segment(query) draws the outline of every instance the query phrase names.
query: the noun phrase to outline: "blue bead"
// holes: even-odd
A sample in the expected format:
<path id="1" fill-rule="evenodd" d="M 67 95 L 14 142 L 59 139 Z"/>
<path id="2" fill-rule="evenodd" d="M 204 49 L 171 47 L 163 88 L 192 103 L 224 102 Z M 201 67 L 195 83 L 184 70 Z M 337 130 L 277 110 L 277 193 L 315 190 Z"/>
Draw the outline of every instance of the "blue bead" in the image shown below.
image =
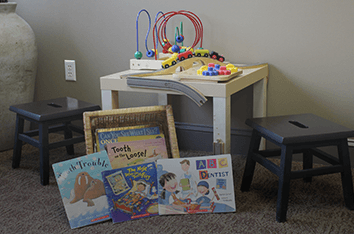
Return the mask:
<path id="1" fill-rule="evenodd" d="M 205 72 L 204 70 L 202 74 L 205 76 L 210 76 L 212 74 L 210 72 L 206 70 Z"/>
<path id="2" fill-rule="evenodd" d="M 155 54 L 153 50 L 149 50 L 146 52 L 146 56 L 149 57 L 153 57 Z"/>
<path id="3" fill-rule="evenodd" d="M 177 45 L 173 45 L 171 49 L 172 52 L 177 53 L 180 51 L 180 47 Z"/>
<path id="4" fill-rule="evenodd" d="M 183 42 L 184 38 L 182 35 L 180 35 L 176 37 L 176 41 L 179 43 Z"/>

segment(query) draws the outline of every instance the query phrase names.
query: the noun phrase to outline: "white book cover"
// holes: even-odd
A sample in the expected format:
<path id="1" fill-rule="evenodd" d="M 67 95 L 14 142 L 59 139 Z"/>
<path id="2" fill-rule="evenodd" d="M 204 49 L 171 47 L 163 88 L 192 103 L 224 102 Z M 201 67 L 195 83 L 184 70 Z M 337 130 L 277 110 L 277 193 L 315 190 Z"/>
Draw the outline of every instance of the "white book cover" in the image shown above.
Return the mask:
<path id="1" fill-rule="evenodd" d="M 160 159 L 157 160 L 157 172 L 159 201 L 159 215 L 178 214 L 209 213 L 235 212 L 236 208 L 233 177 L 231 155 L 225 154 L 223 155 L 217 155 L 196 157 Z"/>
<path id="2" fill-rule="evenodd" d="M 87 155 L 56 163 L 52 165 L 67 216 L 72 229 L 111 219 L 105 190 L 101 173 L 103 171 L 112 169 L 106 151 L 103 151 Z"/>

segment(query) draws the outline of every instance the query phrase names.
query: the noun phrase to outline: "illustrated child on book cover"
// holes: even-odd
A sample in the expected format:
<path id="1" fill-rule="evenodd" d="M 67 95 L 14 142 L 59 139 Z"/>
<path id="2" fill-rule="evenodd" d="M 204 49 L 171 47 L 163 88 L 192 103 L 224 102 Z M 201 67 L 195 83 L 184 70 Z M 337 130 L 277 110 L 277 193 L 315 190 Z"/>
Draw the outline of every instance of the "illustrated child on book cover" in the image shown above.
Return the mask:
<path id="1" fill-rule="evenodd" d="M 178 200 L 177 195 L 177 194 L 181 191 L 177 190 L 178 186 L 177 187 L 178 183 L 176 179 L 176 175 L 173 173 L 166 173 L 162 175 L 161 175 L 159 179 L 159 182 L 163 189 L 160 196 L 161 196 L 162 199 L 167 201 L 167 204 L 172 204 Z M 167 192 L 167 196 L 166 194 Z"/>
<path id="2" fill-rule="evenodd" d="M 114 169 L 112 170 L 103 171 L 102 174 L 108 201 L 110 208 L 110 213 L 114 223 L 156 215 L 158 214 L 158 207 L 156 191 L 156 167 L 155 163 L 146 163 L 127 167 Z"/>
<path id="3" fill-rule="evenodd" d="M 213 196 L 212 200 L 206 195 L 208 195 L 210 191 L 209 190 L 209 186 L 208 182 L 204 181 L 200 181 L 197 186 L 198 192 L 201 196 L 196 199 L 196 202 L 199 204 L 205 203 L 209 203 L 213 200 L 215 196 Z"/>
<path id="4" fill-rule="evenodd" d="M 159 207 L 165 205 L 166 210 L 166 214 L 180 214 L 187 213 L 187 211 L 191 209 L 194 210 L 199 208 L 201 203 L 203 203 L 205 196 L 205 191 L 203 198 L 197 199 L 200 203 L 196 204 L 192 203 L 192 199 L 188 198 L 184 198 L 180 191 L 178 189 L 178 183 L 176 179 L 176 175 L 173 173 L 166 173 L 160 176 L 159 182 L 163 189 L 160 195 L 160 201 L 163 200 L 164 202 L 159 203 Z M 207 202 L 206 198 L 204 203 L 208 203 Z M 213 204 L 209 205 L 212 206 Z"/>
<path id="5" fill-rule="evenodd" d="M 180 162 L 181 166 L 182 171 L 183 169 L 183 173 L 179 178 L 179 185 L 182 189 L 181 191 L 181 195 L 182 199 L 191 198 L 195 197 L 196 193 L 196 180 L 194 175 L 189 172 L 190 165 L 190 161 L 186 159 L 185 159 Z"/>
<path id="6" fill-rule="evenodd" d="M 159 193 L 159 215 L 170 214 L 214 213 L 223 212 L 232 212 L 236 210 L 231 161 L 231 155 L 215 155 L 213 156 L 208 156 L 178 159 L 159 159 L 157 162 L 157 174 L 159 181 L 158 191 Z M 176 165 L 182 165 L 182 171 L 180 167 Z"/>

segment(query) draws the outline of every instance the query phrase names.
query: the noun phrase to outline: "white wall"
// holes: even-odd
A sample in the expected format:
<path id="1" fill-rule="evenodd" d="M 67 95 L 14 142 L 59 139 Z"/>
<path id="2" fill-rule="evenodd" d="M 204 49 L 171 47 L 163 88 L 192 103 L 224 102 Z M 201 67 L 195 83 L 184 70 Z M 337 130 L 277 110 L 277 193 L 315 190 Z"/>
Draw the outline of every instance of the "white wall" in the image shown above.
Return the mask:
<path id="1" fill-rule="evenodd" d="M 168 12 L 183 9 L 190 10 L 199 16 L 204 26 L 204 41 L 203 46 L 223 53 L 228 60 L 237 63 L 247 63 L 266 62 L 270 65 L 268 112 L 269 116 L 309 112 L 314 113 L 354 129 L 353 86 L 354 76 L 351 70 L 354 64 L 354 0 L 331 1 L 327 0 L 272 0 L 204 1 L 200 0 L 160 1 L 134 0 L 130 1 L 112 0 L 63 0 L 59 1 L 47 0 L 17 0 L 18 6 L 17 11 L 32 27 L 36 35 L 39 53 L 35 100 L 42 100 L 66 95 L 99 104 L 100 100 L 99 77 L 124 70 L 129 68 L 129 59 L 133 57 L 136 50 L 135 31 L 136 14 L 143 8 L 148 9 L 153 19 L 158 11 Z M 198 119 L 197 115 L 207 116 L 211 111 L 211 103 L 200 109 L 186 98 L 177 99 L 173 97 L 171 101 L 174 105 L 177 120 L 211 124 L 211 117 Z M 244 128 L 243 120 L 251 115 L 252 89 L 246 89 L 232 99 L 233 113 L 233 126 Z M 121 106 L 152 105 L 156 100 L 155 95 L 140 96 L 121 94 Z M 169 36 L 174 37 L 174 29 L 183 19 L 186 42 L 194 39 L 194 33 L 186 17 L 178 17 L 169 21 Z M 77 68 L 77 82 L 65 82 L 63 59 L 75 59 Z M 140 31 L 140 49 L 145 53 L 144 42 L 147 17 L 141 14 L 139 23 Z M 236 112 L 243 112 L 242 117 L 236 117 Z M 183 115 L 192 110 L 197 114 Z"/>

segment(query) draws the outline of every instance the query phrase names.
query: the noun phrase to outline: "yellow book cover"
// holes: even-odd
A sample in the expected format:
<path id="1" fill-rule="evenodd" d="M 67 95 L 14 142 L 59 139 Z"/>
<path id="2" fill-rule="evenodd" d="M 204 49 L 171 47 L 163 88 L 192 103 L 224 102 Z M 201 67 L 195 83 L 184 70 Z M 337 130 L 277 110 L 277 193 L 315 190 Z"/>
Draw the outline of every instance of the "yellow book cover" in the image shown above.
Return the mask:
<path id="1" fill-rule="evenodd" d="M 164 138 L 164 134 L 156 134 L 154 135 L 146 135 L 134 136 L 118 137 L 118 142 L 121 142 L 136 141 L 149 139 L 153 139 Z"/>

